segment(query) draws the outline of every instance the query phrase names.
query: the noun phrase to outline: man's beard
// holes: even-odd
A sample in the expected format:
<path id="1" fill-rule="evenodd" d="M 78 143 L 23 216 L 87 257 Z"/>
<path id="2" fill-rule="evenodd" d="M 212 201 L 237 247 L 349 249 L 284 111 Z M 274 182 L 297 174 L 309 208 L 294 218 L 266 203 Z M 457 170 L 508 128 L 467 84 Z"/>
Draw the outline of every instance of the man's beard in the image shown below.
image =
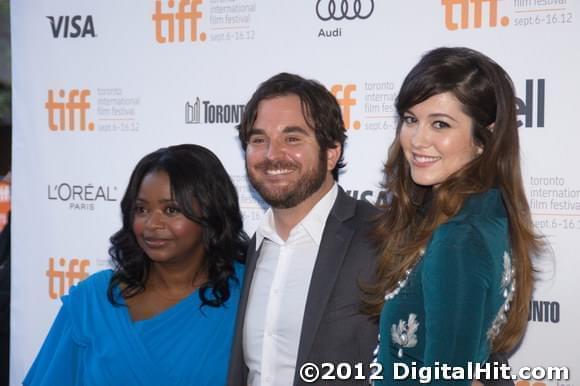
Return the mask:
<path id="1" fill-rule="evenodd" d="M 311 196 L 320 189 L 325 180 L 327 172 L 326 168 L 327 160 L 327 155 L 325 151 L 321 150 L 319 156 L 319 161 L 314 170 L 310 169 L 296 181 L 292 184 L 286 187 L 278 189 L 268 189 L 265 184 L 260 182 L 255 179 L 252 172 L 246 167 L 247 174 L 252 185 L 261 196 L 265 202 L 274 208 L 281 209 L 293 208 Z M 297 169 L 298 167 L 295 163 L 286 161 L 268 161 L 266 160 L 257 165 L 257 169 L 263 172 L 269 168 L 290 169 Z"/>

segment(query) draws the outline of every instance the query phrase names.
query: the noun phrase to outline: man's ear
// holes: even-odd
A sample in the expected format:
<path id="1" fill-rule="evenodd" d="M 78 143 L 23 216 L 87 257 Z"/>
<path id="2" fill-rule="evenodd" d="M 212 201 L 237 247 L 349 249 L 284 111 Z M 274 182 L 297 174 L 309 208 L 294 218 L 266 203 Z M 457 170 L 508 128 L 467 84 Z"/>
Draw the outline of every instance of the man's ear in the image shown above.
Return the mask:
<path id="1" fill-rule="evenodd" d="M 335 147 L 326 149 L 327 155 L 327 169 L 328 171 L 332 171 L 335 167 L 339 160 L 341 154 L 342 148 L 341 144 L 337 142 L 335 142 Z"/>

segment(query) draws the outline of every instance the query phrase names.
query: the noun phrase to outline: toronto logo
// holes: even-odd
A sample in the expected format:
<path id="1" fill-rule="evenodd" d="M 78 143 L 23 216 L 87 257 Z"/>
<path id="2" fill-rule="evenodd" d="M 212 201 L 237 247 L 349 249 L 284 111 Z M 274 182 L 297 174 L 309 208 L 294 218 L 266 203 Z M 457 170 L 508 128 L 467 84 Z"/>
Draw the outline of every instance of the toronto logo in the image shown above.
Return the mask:
<path id="1" fill-rule="evenodd" d="M 208 124 L 219 123 L 239 123 L 241 119 L 245 105 L 241 104 L 215 104 L 208 100 L 201 100 L 198 96 L 191 102 L 186 100 L 185 107 L 185 123 L 189 124 L 210 123 Z"/>

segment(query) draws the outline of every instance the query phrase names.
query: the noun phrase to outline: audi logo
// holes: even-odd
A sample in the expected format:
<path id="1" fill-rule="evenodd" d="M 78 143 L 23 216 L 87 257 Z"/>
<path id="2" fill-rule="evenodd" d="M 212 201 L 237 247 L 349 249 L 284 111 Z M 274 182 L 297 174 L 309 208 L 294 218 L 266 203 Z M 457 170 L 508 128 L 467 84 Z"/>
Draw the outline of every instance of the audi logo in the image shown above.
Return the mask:
<path id="1" fill-rule="evenodd" d="M 371 16 L 374 10 L 374 0 L 317 0 L 316 7 L 316 11 L 318 18 L 324 21 L 333 20 L 339 21 L 344 19 L 348 20 L 361 19 L 366 19 Z"/>

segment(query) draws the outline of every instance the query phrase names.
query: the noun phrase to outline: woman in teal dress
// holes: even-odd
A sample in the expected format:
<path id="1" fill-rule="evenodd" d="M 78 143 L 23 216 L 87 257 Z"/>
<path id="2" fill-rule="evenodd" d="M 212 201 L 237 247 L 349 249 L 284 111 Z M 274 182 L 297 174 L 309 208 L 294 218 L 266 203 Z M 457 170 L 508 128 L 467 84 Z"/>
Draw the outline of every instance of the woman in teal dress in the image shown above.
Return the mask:
<path id="1" fill-rule="evenodd" d="M 511 80 L 502 68 L 483 54 L 467 48 L 439 48 L 426 53 L 404 80 L 396 102 L 399 124 L 385 164 L 385 184 L 390 200 L 387 210 L 378 221 L 374 233 L 380 252 L 377 285 L 371 289 L 367 304 L 374 315 L 380 315 L 379 346 L 376 353 L 378 363 L 382 365 L 382 381 L 376 381 L 377 385 L 409 384 L 430 381 L 432 385 L 452 383 L 468 385 L 475 379 L 496 375 L 475 372 L 477 364 L 484 365 L 492 352 L 509 352 L 518 344 L 525 329 L 533 284 L 532 257 L 539 253 L 542 243 L 534 231 L 521 177 L 515 95 Z"/>
<path id="2" fill-rule="evenodd" d="M 69 295 L 62 297 L 63 305 L 36 359 L 24 381 L 24 385 L 76 385 L 137 385 L 146 386 L 225 385 L 234 326 L 244 269 L 240 261 L 246 253 L 247 237 L 243 230 L 236 190 L 218 158 L 207 149 L 196 145 L 179 145 L 160 149 L 144 157 L 136 166 L 121 204 L 123 225 L 111 238 L 112 245 L 109 251 L 114 269 L 98 272 L 71 289 Z"/>

